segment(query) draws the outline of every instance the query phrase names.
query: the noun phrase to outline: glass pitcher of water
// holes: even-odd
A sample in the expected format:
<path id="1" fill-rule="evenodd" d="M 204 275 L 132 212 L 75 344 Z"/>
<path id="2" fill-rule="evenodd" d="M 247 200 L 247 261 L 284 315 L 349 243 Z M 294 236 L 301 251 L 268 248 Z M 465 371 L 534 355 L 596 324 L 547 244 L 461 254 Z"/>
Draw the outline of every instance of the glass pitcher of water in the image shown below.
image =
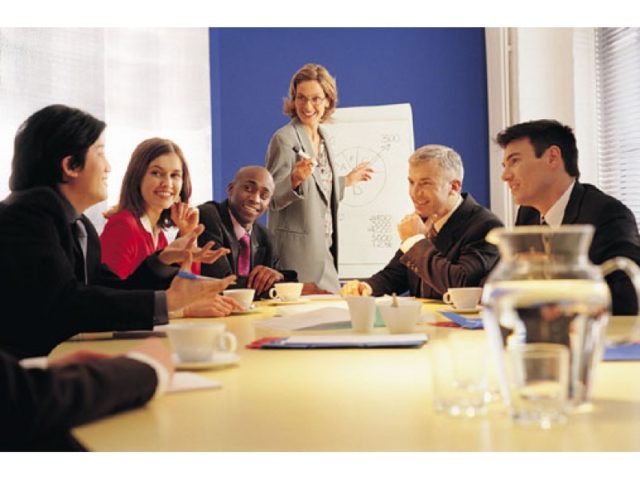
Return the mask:
<path id="1" fill-rule="evenodd" d="M 483 319 L 491 348 L 495 355 L 501 394 L 509 406 L 511 400 L 505 365 L 504 351 L 513 350 L 524 344 L 547 343 L 564 345 L 569 351 L 569 400 L 572 408 L 588 405 L 596 367 L 601 357 L 611 302 L 609 290 L 603 276 L 621 268 L 631 277 L 638 293 L 640 280 L 640 268 L 628 258 L 616 257 L 597 267 L 590 262 L 588 252 L 594 231 L 592 225 L 565 225 L 560 227 L 532 226 L 494 229 L 487 237 L 488 241 L 498 245 L 502 259 L 488 278 L 483 290 Z"/>

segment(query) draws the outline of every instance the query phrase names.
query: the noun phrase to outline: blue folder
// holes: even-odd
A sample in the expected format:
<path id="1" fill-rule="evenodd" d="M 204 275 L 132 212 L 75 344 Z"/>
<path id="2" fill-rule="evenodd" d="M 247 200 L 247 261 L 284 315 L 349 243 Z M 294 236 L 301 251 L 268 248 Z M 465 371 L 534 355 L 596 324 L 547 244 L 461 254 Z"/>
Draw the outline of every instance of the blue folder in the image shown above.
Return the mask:
<path id="1" fill-rule="evenodd" d="M 301 337 L 296 337 L 296 341 L 290 341 L 290 337 L 264 339 L 268 341 L 261 341 L 258 348 L 265 349 L 333 349 L 356 348 L 404 348 L 419 347 L 426 343 L 428 339 L 427 334 L 416 334 L 407 339 L 407 335 L 385 335 L 386 338 L 380 339 L 367 335 L 347 335 L 342 338 L 333 340 L 330 336 L 325 337 L 320 341 L 315 341 L 312 337 L 308 341 Z"/>
<path id="2" fill-rule="evenodd" d="M 604 361 L 631 361 L 640 360 L 640 343 L 628 343 L 624 344 L 606 346 L 603 358 Z"/>
<path id="3" fill-rule="evenodd" d="M 480 317 L 469 318 L 454 312 L 448 311 L 437 311 L 442 315 L 463 328 L 468 329 L 482 329 L 483 325 L 482 321 Z"/>

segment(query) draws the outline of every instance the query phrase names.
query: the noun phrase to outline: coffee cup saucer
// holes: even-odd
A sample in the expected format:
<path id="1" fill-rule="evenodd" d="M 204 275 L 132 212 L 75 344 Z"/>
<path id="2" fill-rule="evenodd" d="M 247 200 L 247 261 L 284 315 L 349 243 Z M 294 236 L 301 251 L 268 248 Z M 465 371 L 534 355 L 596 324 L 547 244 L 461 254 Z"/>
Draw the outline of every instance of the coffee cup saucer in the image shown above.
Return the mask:
<path id="1" fill-rule="evenodd" d="M 296 300 L 294 300 L 286 301 L 278 299 L 271 299 L 269 302 L 270 305 L 294 305 L 307 303 L 310 301 L 307 299 L 300 298 Z"/>
<path id="2" fill-rule="evenodd" d="M 177 370 L 202 370 L 225 367 L 231 365 L 237 364 L 241 358 L 236 352 L 218 352 L 212 359 L 199 362 L 182 362 L 176 353 L 172 353 L 172 359 Z"/>
<path id="3" fill-rule="evenodd" d="M 480 307 L 479 305 L 471 308 L 457 308 L 453 306 L 450 307 L 452 312 L 458 313 L 461 314 L 466 314 L 479 313 L 481 310 L 481 305 Z"/>
<path id="4" fill-rule="evenodd" d="M 231 312 L 230 316 L 248 315 L 250 314 L 261 313 L 263 309 L 261 309 L 254 304 L 253 303 L 250 307 L 243 311 L 235 311 Z"/>

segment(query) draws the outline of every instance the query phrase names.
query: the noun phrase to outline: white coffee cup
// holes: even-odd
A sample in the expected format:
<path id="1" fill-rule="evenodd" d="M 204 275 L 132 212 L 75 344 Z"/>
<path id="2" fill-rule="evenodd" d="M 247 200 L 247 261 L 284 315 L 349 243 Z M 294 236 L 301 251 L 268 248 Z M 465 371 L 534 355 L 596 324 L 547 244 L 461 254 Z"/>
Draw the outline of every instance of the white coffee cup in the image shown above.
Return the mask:
<path id="1" fill-rule="evenodd" d="M 303 283 L 289 282 L 283 283 L 276 283 L 273 288 L 271 288 L 269 292 L 269 296 L 273 299 L 277 299 L 284 302 L 294 301 L 299 300 L 302 292 Z"/>
<path id="2" fill-rule="evenodd" d="M 374 297 L 352 296 L 347 296 L 345 299 L 348 305 L 350 314 L 353 332 L 367 333 L 372 331 L 375 323 L 376 305 Z"/>
<path id="3" fill-rule="evenodd" d="M 177 323 L 166 325 L 161 329 L 167 333 L 172 348 L 182 362 L 202 362 L 214 360 L 217 355 L 231 353 L 235 351 L 237 347 L 237 341 L 235 335 L 229 332 L 225 332 L 225 324 L 217 322 L 194 322 L 192 323 Z"/>
<path id="4" fill-rule="evenodd" d="M 443 296 L 443 301 L 448 304 L 455 306 L 453 307 L 460 310 L 467 309 L 473 309 L 477 307 L 481 298 L 482 288 L 478 287 L 468 287 L 464 288 L 449 288 Z"/>
<path id="5" fill-rule="evenodd" d="M 377 305 L 381 312 L 384 321 L 391 334 L 409 333 L 413 332 L 419 319 L 422 305 L 421 302 L 413 300 L 399 300 L 395 306 L 390 303 L 381 304 Z"/>
<path id="6" fill-rule="evenodd" d="M 235 299 L 244 309 L 248 309 L 251 307 L 255 294 L 255 289 L 243 288 L 245 289 L 230 289 L 223 291 L 223 295 Z"/>

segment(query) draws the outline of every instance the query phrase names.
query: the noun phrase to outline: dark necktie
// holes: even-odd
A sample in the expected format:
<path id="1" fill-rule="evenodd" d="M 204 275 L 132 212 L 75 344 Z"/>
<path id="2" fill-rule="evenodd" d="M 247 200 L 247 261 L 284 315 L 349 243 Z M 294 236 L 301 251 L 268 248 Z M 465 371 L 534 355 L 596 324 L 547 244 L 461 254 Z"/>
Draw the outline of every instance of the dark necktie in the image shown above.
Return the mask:
<path id="1" fill-rule="evenodd" d="M 251 259 L 250 250 L 250 237 L 248 233 L 245 233 L 239 240 L 240 247 L 239 252 L 237 264 L 237 272 L 238 276 L 243 276 L 245 277 L 249 275 L 250 263 L 250 257 Z"/>
<path id="2" fill-rule="evenodd" d="M 546 221 L 546 220 L 542 214 L 540 217 L 540 225 L 543 226 L 549 226 L 549 225 Z"/>
<path id="3" fill-rule="evenodd" d="M 81 252 L 82 271 L 83 277 L 80 279 L 86 284 L 88 283 L 87 266 L 86 262 L 87 252 L 87 232 L 85 226 L 79 218 L 71 225 L 73 235 L 74 235 Z"/>
<path id="4" fill-rule="evenodd" d="M 433 242 L 435 239 L 437 235 L 437 232 L 434 225 L 432 225 L 431 228 L 427 234 L 427 238 Z"/>

